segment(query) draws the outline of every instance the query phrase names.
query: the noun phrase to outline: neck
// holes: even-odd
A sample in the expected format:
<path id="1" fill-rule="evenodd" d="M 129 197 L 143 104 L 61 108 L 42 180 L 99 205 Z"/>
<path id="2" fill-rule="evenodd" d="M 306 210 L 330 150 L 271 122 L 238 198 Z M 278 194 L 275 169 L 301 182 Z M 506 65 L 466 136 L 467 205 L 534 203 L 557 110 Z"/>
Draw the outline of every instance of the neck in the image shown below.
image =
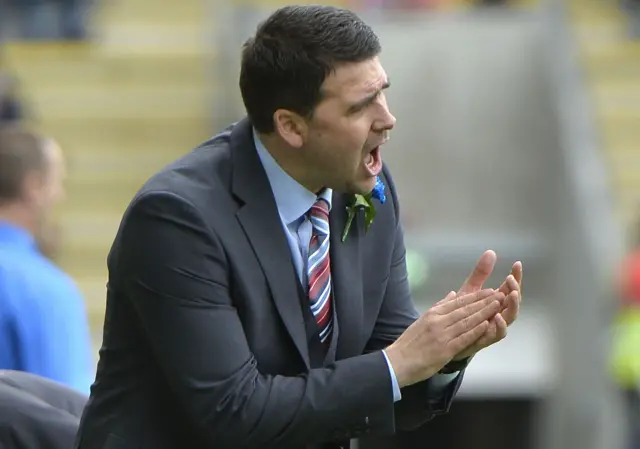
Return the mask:
<path id="1" fill-rule="evenodd" d="M 26 230 L 33 235 L 36 233 L 36 223 L 26 209 L 26 208 L 19 204 L 11 203 L 12 204 L 7 204 L 0 207 L 0 221 L 4 221 Z"/>
<path id="2" fill-rule="evenodd" d="M 278 164 L 284 171 L 301 185 L 311 192 L 319 194 L 325 186 L 313 179 L 312 172 L 309 167 L 305 162 L 300 149 L 294 149 L 287 145 L 274 133 L 271 135 L 259 134 L 259 139 L 267 150 Z"/>

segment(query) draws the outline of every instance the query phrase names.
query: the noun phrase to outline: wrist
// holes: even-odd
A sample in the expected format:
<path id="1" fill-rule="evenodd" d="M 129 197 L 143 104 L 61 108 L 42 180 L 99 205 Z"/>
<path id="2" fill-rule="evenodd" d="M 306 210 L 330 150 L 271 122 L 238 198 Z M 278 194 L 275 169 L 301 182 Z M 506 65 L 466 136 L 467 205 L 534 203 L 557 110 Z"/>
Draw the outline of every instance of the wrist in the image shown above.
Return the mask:
<path id="1" fill-rule="evenodd" d="M 400 388 L 403 388 L 411 384 L 409 370 L 404 358 L 398 349 L 391 346 L 388 346 L 383 352 L 386 356 L 387 361 L 391 367 L 396 378 L 396 380 Z"/>

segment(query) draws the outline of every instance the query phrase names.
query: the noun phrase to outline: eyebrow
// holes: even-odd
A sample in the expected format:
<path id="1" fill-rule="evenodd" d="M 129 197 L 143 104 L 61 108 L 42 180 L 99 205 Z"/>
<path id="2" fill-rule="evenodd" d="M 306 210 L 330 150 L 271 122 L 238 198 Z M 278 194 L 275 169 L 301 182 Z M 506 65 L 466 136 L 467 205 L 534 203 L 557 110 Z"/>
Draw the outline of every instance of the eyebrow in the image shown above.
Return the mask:
<path id="1" fill-rule="evenodd" d="M 373 102 L 379 95 L 383 91 L 391 86 L 389 79 L 382 86 L 382 87 L 366 97 L 349 106 L 349 112 L 357 111 L 367 106 Z"/>

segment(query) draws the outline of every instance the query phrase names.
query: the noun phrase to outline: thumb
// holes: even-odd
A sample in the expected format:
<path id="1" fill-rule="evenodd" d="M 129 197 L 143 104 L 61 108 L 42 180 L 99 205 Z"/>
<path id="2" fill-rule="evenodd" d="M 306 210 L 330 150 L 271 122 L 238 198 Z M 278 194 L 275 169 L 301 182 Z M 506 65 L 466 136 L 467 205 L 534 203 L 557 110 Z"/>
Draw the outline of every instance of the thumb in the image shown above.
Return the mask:
<path id="1" fill-rule="evenodd" d="M 492 250 L 487 250 L 479 259 L 476 264 L 476 265 L 471 273 L 460 288 L 459 293 L 463 294 L 467 293 L 471 293 L 482 289 L 483 285 L 492 273 L 497 260 L 497 254 Z"/>

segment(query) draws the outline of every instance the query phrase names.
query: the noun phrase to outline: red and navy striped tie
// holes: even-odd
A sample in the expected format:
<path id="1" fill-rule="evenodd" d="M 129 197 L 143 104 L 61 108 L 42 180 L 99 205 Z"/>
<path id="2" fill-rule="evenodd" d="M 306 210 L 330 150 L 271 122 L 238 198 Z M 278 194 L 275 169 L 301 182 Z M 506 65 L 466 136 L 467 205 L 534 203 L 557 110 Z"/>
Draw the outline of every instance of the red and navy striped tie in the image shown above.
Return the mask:
<path id="1" fill-rule="evenodd" d="M 329 205 L 326 200 L 319 198 L 309 211 L 309 217 L 313 228 L 310 242 L 307 268 L 308 288 L 308 293 L 311 309 L 319 328 L 321 342 L 328 343 L 331 335 L 332 325 L 331 298 L 332 285 L 331 278 L 329 243 Z"/>

